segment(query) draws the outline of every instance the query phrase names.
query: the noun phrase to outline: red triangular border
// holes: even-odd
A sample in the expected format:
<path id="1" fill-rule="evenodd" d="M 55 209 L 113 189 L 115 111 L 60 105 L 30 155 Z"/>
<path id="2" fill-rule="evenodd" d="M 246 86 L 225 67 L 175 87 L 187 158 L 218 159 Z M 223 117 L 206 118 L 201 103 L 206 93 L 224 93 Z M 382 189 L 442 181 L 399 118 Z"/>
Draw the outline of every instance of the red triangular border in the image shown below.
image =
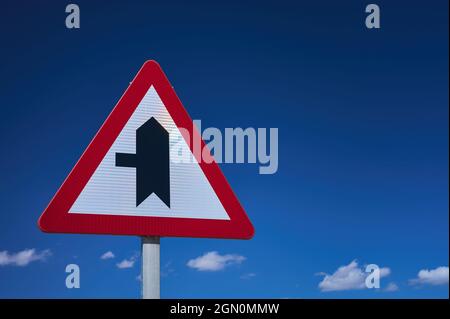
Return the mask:
<path id="1" fill-rule="evenodd" d="M 74 233 L 179 237 L 197 237 L 250 239 L 254 233 L 253 227 L 246 214 L 219 167 L 215 162 L 209 163 L 199 161 L 200 166 L 229 216 L 231 220 L 215 220 L 187 218 L 174 218 L 134 216 L 87 214 L 72 214 L 68 212 L 79 195 L 152 84 L 177 126 L 187 129 L 192 137 L 201 139 L 202 149 L 205 145 L 189 116 L 164 73 L 156 61 L 146 61 L 128 88 L 89 145 L 39 219 L 38 224 L 42 231 L 53 233 Z M 193 143 L 188 143 L 193 152 Z"/>

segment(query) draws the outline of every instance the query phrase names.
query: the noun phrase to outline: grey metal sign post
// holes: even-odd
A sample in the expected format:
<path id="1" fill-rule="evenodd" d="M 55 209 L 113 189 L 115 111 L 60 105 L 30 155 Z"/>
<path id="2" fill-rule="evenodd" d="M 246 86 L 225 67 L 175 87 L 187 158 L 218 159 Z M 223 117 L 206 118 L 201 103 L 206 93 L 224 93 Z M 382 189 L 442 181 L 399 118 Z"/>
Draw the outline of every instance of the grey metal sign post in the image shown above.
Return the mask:
<path id="1" fill-rule="evenodd" d="M 141 274 L 142 278 L 142 299 L 160 299 L 160 237 L 142 237 L 142 245 L 141 249 L 142 257 L 142 270 Z"/>

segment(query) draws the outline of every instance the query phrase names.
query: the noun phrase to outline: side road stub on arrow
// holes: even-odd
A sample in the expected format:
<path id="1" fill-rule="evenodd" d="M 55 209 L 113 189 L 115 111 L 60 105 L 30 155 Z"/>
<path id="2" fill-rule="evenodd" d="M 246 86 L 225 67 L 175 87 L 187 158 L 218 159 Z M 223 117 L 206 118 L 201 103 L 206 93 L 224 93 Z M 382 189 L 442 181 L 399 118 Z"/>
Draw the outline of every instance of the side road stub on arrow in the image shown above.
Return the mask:
<path id="1" fill-rule="evenodd" d="M 249 239 L 255 234 L 252 224 L 216 162 L 203 160 L 194 151 L 190 138 L 200 140 L 203 156 L 212 156 L 160 66 L 154 61 L 146 61 L 89 145 L 39 219 L 38 224 L 42 231 L 53 233 L 68 233 L 182 237 L 199 237 Z M 192 163 L 188 164 L 171 160 L 171 148 L 174 144 L 193 158 Z M 181 128 L 188 133 L 182 135 Z"/>

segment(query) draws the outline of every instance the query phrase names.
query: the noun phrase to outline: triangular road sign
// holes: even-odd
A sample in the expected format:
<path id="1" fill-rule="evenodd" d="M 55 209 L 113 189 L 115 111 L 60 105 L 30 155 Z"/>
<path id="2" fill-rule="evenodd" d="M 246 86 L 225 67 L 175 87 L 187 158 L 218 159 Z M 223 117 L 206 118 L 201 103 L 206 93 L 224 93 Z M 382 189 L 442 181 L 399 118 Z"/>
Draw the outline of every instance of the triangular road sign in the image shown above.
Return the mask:
<path id="1" fill-rule="evenodd" d="M 217 164 L 213 161 L 204 161 L 211 155 L 189 116 L 160 67 L 155 61 L 147 61 L 143 66 L 85 151 L 40 218 L 38 224 L 43 232 L 106 234 L 148 236 L 234 238 L 250 239 L 253 235 L 253 228 L 243 209 Z M 193 150 L 193 139 L 199 140 L 203 151 L 203 161 Z"/>

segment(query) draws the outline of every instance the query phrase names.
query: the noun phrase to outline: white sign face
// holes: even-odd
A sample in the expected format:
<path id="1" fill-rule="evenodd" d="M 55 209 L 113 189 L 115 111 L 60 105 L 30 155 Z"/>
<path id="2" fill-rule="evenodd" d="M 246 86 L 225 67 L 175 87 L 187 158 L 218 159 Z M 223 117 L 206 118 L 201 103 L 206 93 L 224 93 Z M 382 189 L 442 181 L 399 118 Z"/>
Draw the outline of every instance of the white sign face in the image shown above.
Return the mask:
<path id="1" fill-rule="evenodd" d="M 226 220 L 230 219 L 217 196 L 181 134 L 153 86 L 151 86 L 98 167 L 72 206 L 68 213 L 77 214 L 92 214 L 117 215 L 167 217 L 192 218 Z M 173 152 L 179 152 L 184 156 L 189 156 L 190 161 L 169 160 L 170 190 L 170 209 L 154 192 L 138 205 L 136 205 L 136 168 L 116 166 L 116 153 L 136 153 L 136 130 L 153 117 L 169 132 L 169 140 L 170 158 L 174 156 Z"/>

